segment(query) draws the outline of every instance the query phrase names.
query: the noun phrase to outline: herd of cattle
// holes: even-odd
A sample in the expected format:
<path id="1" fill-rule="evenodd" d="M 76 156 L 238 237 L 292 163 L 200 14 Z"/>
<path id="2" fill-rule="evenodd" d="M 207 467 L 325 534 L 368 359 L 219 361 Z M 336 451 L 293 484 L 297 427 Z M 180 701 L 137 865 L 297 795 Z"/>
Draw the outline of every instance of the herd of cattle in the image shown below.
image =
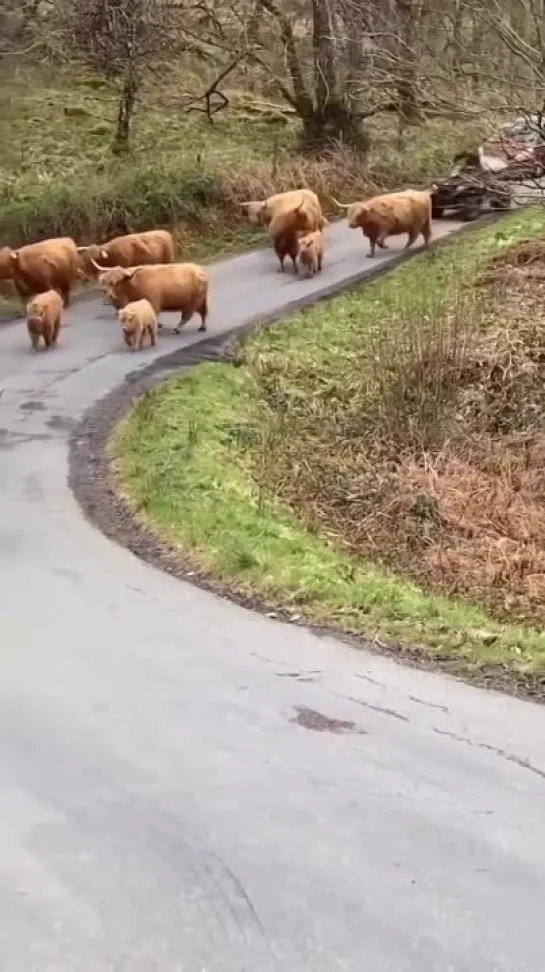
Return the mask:
<path id="1" fill-rule="evenodd" d="M 69 306 L 72 290 L 78 280 L 98 281 L 117 313 L 125 345 L 133 350 L 141 350 L 147 337 L 152 346 L 156 344 L 160 312 L 173 311 L 181 314 L 175 334 L 196 314 L 201 317 L 199 331 L 206 331 L 208 311 L 209 279 L 205 268 L 196 264 L 175 262 L 174 240 L 166 230 L 151 230 L 146 232 L 118 237 L 105 244 L 80 247 L 70 238 L 48 239 L 16 249 L 0 248 L 0 280 L 11 280 L 20 296 L 27 301 L 27 327 L 32 346 L 36 351 L 42 339 L 46 348 L 55 348 L 60 331 L 64 307 Z M 251 224 L 267 227 L 283 273 L 286 256 L 291 258 L 295 274 L 301 266 L 309 277 L 321 271 L 324 252 L 324 230 L 328 226 L 318 196 L 306 188 L 273 195 L 264 201 L 244 202 Z M 429 191 L 405 190 L 346 205 L 333 201 L 347 212 L 348 227 L 361 230 L 370 243 L 369 257 L 374 257 L 376 245 L 384 249 L 388 237 L 407 232 L 409 248 L 421 234 L 427 247 L 431 238 L 431 196 Z"/>

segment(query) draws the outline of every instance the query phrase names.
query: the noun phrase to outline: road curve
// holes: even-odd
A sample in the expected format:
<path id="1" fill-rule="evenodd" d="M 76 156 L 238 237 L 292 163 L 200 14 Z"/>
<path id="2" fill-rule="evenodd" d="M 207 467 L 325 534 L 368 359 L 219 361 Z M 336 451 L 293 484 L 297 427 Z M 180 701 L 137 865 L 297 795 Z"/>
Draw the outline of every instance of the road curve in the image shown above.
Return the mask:
<path id="1" fill-rule="evenodd" d="M 154 570 L 105 538 L 84 519 L 67 483 L 68 438 L 72 428 L 90 406 L 154 356 L 124 352 L 111 310 L 94 297 L 73 307 L 57 353 L 31 355 L 23 324 L 5 327 L 0 336 L 0 966 L 8 972 L 413 972 L 543 972 L 542 890 L 545 884 L 543 805 L 545 798 L 544 709 L 408 668 L 249 612 Z M 367 266 L 361 237 L 340 224 L 330 228 L 328 257 L 322 280 L 299 282 L 277 276 L 273 255 L 261 251 L 213 266 L 211 332 L 231 328 L 245 317 L 267 313 Z M 199 340 L 194 323 L 178 338 L 164 332 L 157 355 Z M 395 257 L 394 243 L 376 262 Z M 437 235 L 456 227 L 438 223 Z"/>

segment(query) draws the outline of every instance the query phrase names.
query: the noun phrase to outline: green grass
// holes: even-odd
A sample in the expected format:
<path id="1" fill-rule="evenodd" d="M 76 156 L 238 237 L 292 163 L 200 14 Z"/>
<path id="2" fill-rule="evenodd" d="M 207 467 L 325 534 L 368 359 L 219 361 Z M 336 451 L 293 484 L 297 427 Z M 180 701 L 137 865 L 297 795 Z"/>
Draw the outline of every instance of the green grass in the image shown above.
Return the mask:
<path id="1" fill-rule="evenodd" d="M 289 325 L 264 329 L 252 336 L 242 349 L 242 357 L 251 367 L 206 363 L 148 393 L 118 427 L 111 442 L 111 457 L 124 494 L 138 515 L 170 543 L 183 549 L 200 569 L 218 578 L 233 590 L 304 620 L 357 634 L 420 647 L 424 657 L 454 660 L 466 672 L 497 664 L 519 674 L 545 671 L 545 633 L 500 622 L 478 606 L 427 593 L 414 583 L 357 559 L 329 542 L 325 532 L 306 528 L 291 507 L 258 484 L 264 480 L 260 466 L 270 449 L 271 405 L 263 394 L 261 376 L 272 369 L 283 372 L 281 388 L 287 396 L 298 396 L 297 373 L 313 372 L 315 395 L 319 397 L 322 368 L 340 380 L 359 340 L 402 307 L 425 313 L 445 302 L 497 252 L 523 237 L 543 234 L 545 214 L 540 211 L 509 216 L 498 226 L 482 230 L 429 256 L 421 256 L 385 277 L 341 298 L 290 319 Z"/>

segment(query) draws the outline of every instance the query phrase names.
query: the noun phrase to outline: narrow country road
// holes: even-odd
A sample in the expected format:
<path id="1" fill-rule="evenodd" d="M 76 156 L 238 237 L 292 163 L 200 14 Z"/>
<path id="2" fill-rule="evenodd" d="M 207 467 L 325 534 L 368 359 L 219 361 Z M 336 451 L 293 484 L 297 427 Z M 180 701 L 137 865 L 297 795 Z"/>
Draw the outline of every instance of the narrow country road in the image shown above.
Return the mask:
<path id="1" fill-rule="evenodd" d="M 32 355 L 23 323 L 5 327 L 0 336 L 0 966 L 6 972 L 529 972 L 544 971 L 543 892 L 545 885 L 545 714 L 542 708 L 429 675 L 259 616 L 156 571 L 109 541 L 84 519 L 67 483 L 68 437 L 87 409 L 154 354 L 131 355 L 123 349 L 112 310 L 95 297 L 74 305 L 57 353 Z M 369 266 L 362 238 L 339 223 L 328 231 L 329 250 L 322 279 L 298 282 L 278 276 L 272 253 L 256 253 L 216 264 L 212 270 L 211 332 L 229 329 L 250 316 L 268 313 Z M 163 331 L 158 356 L 200 339 L 194 321 L 179 338 Z M 404 240 L 395 240 L 376 262 L 392 260 Z M 456 224 L 436 224 L 436 236 L 456 229 Z"/>

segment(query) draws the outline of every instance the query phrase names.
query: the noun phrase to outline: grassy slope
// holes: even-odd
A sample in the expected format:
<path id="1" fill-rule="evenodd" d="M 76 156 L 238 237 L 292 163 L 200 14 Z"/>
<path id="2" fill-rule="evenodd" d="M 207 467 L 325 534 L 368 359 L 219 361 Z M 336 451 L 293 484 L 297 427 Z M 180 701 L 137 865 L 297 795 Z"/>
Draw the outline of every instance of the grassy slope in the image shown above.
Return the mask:
<path id="1" fill-rule="evenodd" d="M 69 70 L 51 77 L 26 68 L 0 78 L 0 125 L 4 136 L 0 141 L 0 244 L 16 245 L 49 236 L 70 234 L 80 243 L 161 224 L 173 227 L 182 254 L 189 259 L 204 259 L 253 245 L 260 236 L 247 226 L 237 201 L 306 182 L 319 191 L 326 189 L 348 197 L 364 192 L 371 183 L 394 187 L 434 179 L 462 146 L 476 143 L 476 129 L 456 127 L 452 122 L 433 121 L 408 136 L 401 151 L 395 135 L 395 123 L 389 118 L 373 122 L 374 153 L 370 161 L 373 175 L 362 173 L 361 166 L 342 158 L 319 165 L 303 160 L 296 154 L 297 125 L 273 112 L 257 118 L 239 107 L 221 114 L 212 126 L 201 113 L 187 114 L 182 109 L 188 79 L 173 70 L 163 85 L 156 80 L 145 93 L 135 119 L 132 153 L 120 159 L 110 152 L 116 112 L 116 92 L 110 85 L 83 71 Z M 192 90 L 199 90 L 203 83 L 191 78 Z M 233 104 L 240 105 L 242 96 L 233 93 Z M 13 309 L 13 298 L 3 308 Z"/>
<path id="2" fill-rule="evenodd" d="M 262 451 L 268 415 L 255 376 L 245 368 L 205 364 L 147 394 L 117 430 L 112 443 L 112 453 L 124 493 L 139 515 L 164 537 L 189 552 L 197 568 L 212 573 L 236 590 L 287 610 L 297 617 L 342 629 L 421 646 L 425 655 L 457 658 L 466 670 L 489 663 L 520 671 L 545 670 L 545 634 L 498 623 L 477 606 L 427 594 L 415 585 L 355 559 L 307 530 L 285 504 L 266 495 L 257 485 L 260 470 L 254 465 Z M 545 216 L 539 212 L 508 217 L 499 228 L 482 230 L 435 255 L 420 257 L 386 277 L 338 300 L 291 319 L 288 325 L 264 330 L 250 339 L 248 350 L 255 361 L 272 354 L 289 362 L 304 359 L 319 371 L 321 361 L 337 355 L 340 363 L 349 352 L 356 332 L 371 328 L 398 305 L 401 292 L 405 308 L 412 303 L 420 310 L 449 296 L 462 278 L 465 282 L 493 253 L 522 237 L 540 234 L 545 227 Z"/>
<path id="3" fill-rule="evenodd" d="M 178 172 L 183 179 L 184 174 L 266 165 L 271 168 L 296 153 L 297 123 L 271 111 L 257 116 L 244 110 L 244 93 L 231 95 L 236 108 L 220 114 L 212 126 L 201 113 L 187 114 L 181 107 L 184 101 L 184 78 L 172 75 L 161 86 L 158 81 L 145 93 L 135 118 L 132 153 L 121 159 L 110 152 L 116 112 L 116 92 L 109 84 L 82 71 L 71 70 L 64 76 L 49 77 L 29 72 L 2 78 L 0 114 L 6 135 L 0 146 L 0 204 L 6 209 L 10 202 L 29 202 L 73 188 L 86 195 L 124 185 L 134 172 L 156 172 L 160 178 Z M 448 164 L 460 146 L 475 144 L 479 128 L 437 120 L 409 132 L 402 146 L 398 141 L 395 121 L 388 117 L 369 122 L 374 146 L 370 162 L 384 177 L 400 183 L 436 177 L 438 168 Z"/>

